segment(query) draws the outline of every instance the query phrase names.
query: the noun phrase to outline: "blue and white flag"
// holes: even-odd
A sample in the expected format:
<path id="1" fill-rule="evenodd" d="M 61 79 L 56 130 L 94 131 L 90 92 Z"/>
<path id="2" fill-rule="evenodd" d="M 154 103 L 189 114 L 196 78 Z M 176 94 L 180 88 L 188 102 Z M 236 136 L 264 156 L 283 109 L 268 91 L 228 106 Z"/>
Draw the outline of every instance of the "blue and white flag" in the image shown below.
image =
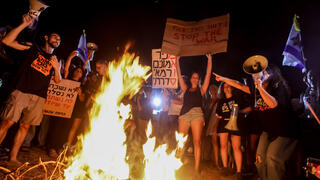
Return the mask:
<path id="1" fill-rule="evenodd" d="M 303 50 L 301 38 L 301 32 L 297 18 L 299 18 L 299 17 L 295 15 L 294 18 L 294 20 L 286 45 L 282 55 L 284 56 L 283 63 L 281 63 L 285 66 L 291 66 L 296 67 L 302 70 L 302 72 L 306 72 L 306 70 L 305 63 L 306 59 L 303 54 Z"/>
<path id="2" fill-rule="evenodd" d="M 83 30 L 83 34 L 81 36 L 79 41 L 77 50 L 79 53 L 78 52 L 78 56 L 83 62 L 84 64 L 85 62 L 86 61 L 88 56 L 87 51 L 87 46 L 86 37 L 85 30 Z M 90 62 L 89 61 L 86 67 L 87 71 L 90 72 L 91 70 L 90 66 Z"/>

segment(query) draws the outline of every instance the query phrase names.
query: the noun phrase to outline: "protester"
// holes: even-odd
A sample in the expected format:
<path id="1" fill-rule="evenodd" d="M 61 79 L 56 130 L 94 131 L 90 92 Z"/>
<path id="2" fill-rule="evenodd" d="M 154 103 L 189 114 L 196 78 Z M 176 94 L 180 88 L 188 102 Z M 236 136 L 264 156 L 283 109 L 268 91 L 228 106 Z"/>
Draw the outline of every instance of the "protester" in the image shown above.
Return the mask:
<path id="1" fill-rule="evenodd" d="M 178 89 L 172 90 L 172 94 L 169 100 L 170 101 L 169 105 L 168 114 L 168 124 L 169 139 L 169 147 L 175 147 L 176 143 L 175 132 L 178 131 L 178 119 L 183 103 L 183 93 L 181 89 L 180 88 Z"/>
<path id="2" fill-rule="evenodd" d="M 62 150 L 64 145 L 70 146 L 73 142 L 73 138 L 70 138 L 75 136 L 77 128 L 74 128 L 77 126 L 72 126 L 74 122 L 80 120 L 78 115 L 81 111 L 85 111 L 84 106 L 84 95 L 82 91 L 80 86 L 77 90 L 78 94 L 73 110 L 72 117 L 70 118 L 64 118 L 51 116 L 49 125 L 49 129 L 47 139 L 47 144 L 48 152 L 49 156 L 56 158 Z M 93 53 L 89 53 L 89 54 L 85 63 L 78 63 L 77 62 L 78 66 L 71 64 L 71 60 L 78 55 L 78 51 L 76 50 L 71 52 L 67 59 L 65 66 L 63 75 L 65 79 L 67 79 L 79 82 L 82 84 L 85 83 L 86 75 L 86 66 L 89 61 L 93 58 Z M 71 72 L 71 74 L 68 73 Z"/>
<path id="3" fill-rule="evenodd" d="M 152 106 L 151 102 L 152 88 L 150 87 L 143 87 L 142 92 L 141 90 L 137 97 L 138 117 L 136 120 L 137 130 L 138 135 L 141 140 L 142 145 L 143 144 L 145 143 L 147 139 L 146 135 L 146 131 L 148 123 L 148 122 L 152 121 L 153 106 Z"/>
<path id="4" fill-rule="evenodd" d="M 256 164 L 259 176 L 263 180 L 280 180 L 285 178 L 286 171 L 286 163 L 292 155 L 297 143 L 297 122 L 290 105 L 290 93 L 288 85 L 282 76 L 279 68 L 270 64 L 265 71 L 264 69 L 260 74 L 260 78 L 255 78 L 254 81 L 255 88 L 251 88 L 248 86 L 243 84 L 238 81 L 227 78 L 214 73 L 217 81 L 222 81 L 247 93 L 252 95 L 254 97 L 256 104 L 254 110 L 257 114 L 258 119 L 262 125 L 262 132 L 257 149 Z"/>
<path id="5" fill-rule="evenodd" d="M 71 63 L 71 62 L 74 58 L 78 56 L 79 53 L 78 50 L 75 50 L 71 52 L 66 61 L 66 62 L 64 70 L 64 75 L 63 75 L 65 79 L 68 78 L 69 74 L 69 71 L 74 69 L 74 67 L 72 67 L 77 65 L 72 64 L 74 65 L 70 67 Z M 86 69 L 87 66 L 94 57 L 94 51 L 88 51 L 88 55 L 86 61 L 83 63 L 76 63 L 78 64 L 85 70 L 84 79 L 86 79 L 87 74 L 91 72 L 87 72 Z M 78 62 L 82 62 L 81 60 Z"/>
<path id="6" fill-rule="evenodd" d="M 107 64 L 105 60 L 97 60 L 95 64 L 96 70 L 89 73 L 88 76 L 87 80 L 82 87 L 72 115 L 72 122 L 73 122 L 70 130 L 68 134 L 66 145 L 70 146 L 75 143 L 74 142 L 76 135 L 82 134 L 88 129 L 89 125 L 89 116 L 90 110 L 94 102 L 94 99 L 96 94 L 99 90 L 101 85 L 102 79 L 105 75 L 107 68 Z M 88 60 L 92 59 L 90 58 L 92 57 L 88 56 Z M 86 63 L 83 67 L 84 69 L 85 67 Z"/>
<path id="7" fill-rule="evenodd" d="M 171 92 L 172 91 L 166 88 L 163 88 L 161 96 L 161 110 L 159 116 L 159 132 L 157 139 L 157 143 L 158 141 L 160 145 L 161 144 L 167 143 L 168 145 L 168 138 L 170 133 L 169 130 L 170 125 L 168 119 L 168 113 L 170 102 Z"/>
<path id="8" fill-rule="evenodd" d="M 202 104 L 202 97 L 206 92 L 209 85 L 211 73 L 212 65 L 212 59 L 211 54 L 207 55 L 208 60 L 206 73 L 204 81 L 201 87 L 199 87 L 200 78 L 198 73 L 192 73 L 190 80 L 191 86 L 192 87 L 188 87 L 181 74 L 180 65 L 180 57 L 177 57 L 177 63 L 176 65 L 179 82 L 181 88 L 184 93 L 184 97 L 183 104 L 180 114 L 179 119 L 179 123 L 178 128 L 180 133 L 187 135 L 190 128 L 191 127 L 193 138 L 194 149 L 195 167 L 194 167 L 196 174 L 200 174 L 199 168 L 200 164 L 201 152 L 201 136 L 205 121 L 204 120 L 204 115 L 201 108 Z"/>
<path id="9" fill-rule="evenodd" d="M 216 114 L 217 103 L 218 95 L 218 86 L 214 85 L 212 85 L 209 87 L 209 91 L 211 98 L 211 102 L 210 100 L 209 108 L 211 111 L 209 115 L 209 121 L 207 130 L 206 134 L 211 136 L 211 141 L 213 150 L 214 158 L 214 166 L 219 169 L 220 169 L 218 152 L 219 152 L 218 138 L 217 134 L 218 118 Z"/>
<path id="10" fill-rule="evenodd" d="M 224 177 L 230 174 L 230 171 L 227 165 L 228 157 L 228 136 L 231 135 L 232 148 L 233 150 L 236 167 L 237 179 L 241 179 L 242 178 L 241 174 L 242 162 L 241 140 L 241 136 L 240 132 L 239 127 L 240 122 L 244 120 L 244 114 L 245 114 L 251 111 L 251 107 L 245 104 L 240 98 L 236 96 L 234 91 L 232 87 L 225 83 L 221 83 L 218 93 L 219 98 L 217 106 L 216 112 L 218 116 L 218 122 L 217 131 L 220 141 L 220 151 L 223 168 L 222 167 L 221 173 Z M 236 122 L 238 128 L 230 130 L 225 127 L 229 122 L 231 118 L 231 112 L 234 106 L 234 105 L 238 105 L 239 111 Z"/>
<path id="11" fill-rule="evenodd" d="M 14 139 L 14 143 L 10 153 L 9 161 L 20 165 L 20 163 L 17 158 L 18 153 L 28 131 L 30 125 L 39 125 L 42 119 L 42 109 L 46 96 L 49 83 L 52 75 L 55 82 L 59 83 L 61 79 L 60 70 L 60 64 L 57 57 L 53 53 L 56 48 L 59 47 L 61 40 L 60 35 L 56 33 L 51 33 L 44 36 L 45 44 L 39 48 L 35 43 L 31 46 L 20 44 L 16 39 L 20 32 L 33 22 L 33 19 L 27 14 L 23 16 L 23 21 L 20 25 L 13 29 L 2 39 L 2 43 L 17 50 L 28 50 L 27 55 L 17 76 L 15 89 L 11 94 L 4 109 L 1 113 L 2 120 L 0 126 L 0 143 L 3 141 L 9 128 L 16 122 L 20 121 L 19 128 Z"/>

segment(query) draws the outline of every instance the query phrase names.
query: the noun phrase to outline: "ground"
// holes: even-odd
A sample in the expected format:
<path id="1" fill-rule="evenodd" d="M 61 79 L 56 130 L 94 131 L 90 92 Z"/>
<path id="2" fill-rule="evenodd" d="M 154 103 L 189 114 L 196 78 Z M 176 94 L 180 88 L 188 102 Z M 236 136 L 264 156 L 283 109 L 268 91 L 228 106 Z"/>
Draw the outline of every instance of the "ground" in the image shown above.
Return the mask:
<path id="1" fill-rule="evenodd" d="M 18 179 L 19 174 L 22 180 L 30 180 L 28 179 L 37 180 L 47 179 L 45 178 L 49 179 L 56 166 L 56 159 L 50 158 L 47 154 L 45 150 L 37 147 L 33 147 L 26 151 L 21 151 L 19 154 L 19 158 L 22 163 L 28 162 L 29 164 L 22 167 L 15 165 L 11 164 L 4 160 L 0 161 L 0 179 L 5 179 L 5 176 L 11 172 L 5 172 L 8 171 L 15 172 L 11 174 L 12 178 L 8 177 L 7 180 L 14 179 Z M 199 180 L 203 179 L 204 180 L 212 180 L 210 179 L 219 180 L 231 180 L 236 179 L 235 175 L 227 176 L 229 177 L 224 177 L 220 176 L 218 170 L 212 166 L 212 161 L 202 161 L 202 170 L 200 176 L 196 176 L 193 172 L 193 157 L 189 156 L 186 164 L 181 167 L 176 173 L 177 179 L 182 180 L 191 180 L 195 179 Z M 62 179 L 61 176 L 63 172 L 62 170 L 57 168 L 51 179 Z M 253 180 L 257 179 L 256 176 L 247 176 L 243 179 Z M 42 165 L 40 165 L 40 159 L 44 163 L 46 168 Z M 24 174 L 23 173 L 28 170 L 28 172 Z M 34 168 L 31 171 L 30 168 Z"/>

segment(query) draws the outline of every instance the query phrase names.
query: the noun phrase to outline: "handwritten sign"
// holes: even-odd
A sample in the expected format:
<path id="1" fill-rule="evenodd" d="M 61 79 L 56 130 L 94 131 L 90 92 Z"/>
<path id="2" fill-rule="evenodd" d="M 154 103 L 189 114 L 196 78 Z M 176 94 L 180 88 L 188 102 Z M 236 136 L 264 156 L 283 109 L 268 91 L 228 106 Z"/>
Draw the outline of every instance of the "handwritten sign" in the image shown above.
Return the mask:
<path id="1" fill-rule="evenodd" d="M 214 54 L 227 51 L 228 38 L 229 28 L 229 13 L 227 15 L 205 19 L 197 22 L 187 22 L 175 19 L 169 18 L 167 20 L 166 26 L 163 39 L 162 46 L 162 52 L 178 56 L 189 56 L 204 55 L 208 53 Z"/>
<path id="2" fill-rule="evenodd" d="M 56 84 L 52 79 L 50 82 L 49 87 L 47 93 L 47 97 L 44 105 L 43 112 L 44 114 L 54 116 L 69 118 L 71 117 L 76 99 L 78 94 L 76 90 L 80 85 L 80 82 L 72 81 L 73 80 L 62 79 L 62 81 L 58 84 Z"/>
<path id="3" fill-rule="evenodd" d="M 176 69 L 176 58 L 175 56 L 166 54 L 161 52 L 161 49 L 152 49 L 152 87 L 155 88 L 175 88 L 175 90 L 178 86 L 178 81 Z"/>

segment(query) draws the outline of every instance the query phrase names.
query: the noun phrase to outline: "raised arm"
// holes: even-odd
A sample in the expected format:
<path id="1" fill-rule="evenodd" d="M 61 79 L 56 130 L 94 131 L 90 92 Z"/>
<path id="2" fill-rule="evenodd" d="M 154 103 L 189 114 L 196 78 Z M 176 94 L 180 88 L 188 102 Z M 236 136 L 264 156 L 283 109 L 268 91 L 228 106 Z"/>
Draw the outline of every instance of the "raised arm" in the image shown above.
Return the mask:
<path id="1" fill-rule="evenodd" d="M 207 90 L 210 83 L 210 80 L 212 68 L 212 56 L 211 54 L 207 54 L 207 56 L 208 60 L 206 73 L 203 85 L 201 87 L 201 94 L 204 95 Z"/>
<path id="2" fill-rule="evenodd" d="M 6 45 L 17 50 L 27 50 L 31 47 L 29 46 L 23 45 L 19 43 L 16 39 L 23 29 L 24 29 L 33 22 L 33 20 L 28 14 L 24 14 L 26 15 L 23 15 L 23 20 L 21 24 L 15 28 L 14 28 L 2 39 L 2 43 Z"/>
<path id="3" fill-rule="evenodd" d="M 276 98 L 271 95 L 266 91 L 262 85 L 262 83 L 260 79 L 255 79 L 255 84 L 264 102 L 271 108 L 272 108 L 272 109 L 277 107 L 278 106 L 278 102 Z"/>
<path id="4" fill-rule="evenodd" d="M 179 60 L 180 62 L 180 56 L 177 56 L 176 62 L 176 66 L 178 78 L 179 83 L 182 91 L 185 92 L 187 89 L 187 84 L 185 83 L 183 78 L 181 74 L 180 65 Z"/>
<path id="5" fill-rule="evenodd" d="M 50 64 L 51 62 L 53 69 L 54 67 L 54 79 L 55 83 L 59 83 L 61 80 L 60 67 L 61 65 L 58 61 L 57 57 L 55 55 L 51 56 L 50 61 Z"/>
<path id="6" fill-rule="evenodd" d="M 93 59 L 95 51 L 91 51 L 93 50 L 89 51 L 88 50 L 88 55 L 86 61 L 84 63 L 82 68 L 85 69 L 86 69 L 88 63 Z"/>
<path id="7" fill-rule="evenodd" d="M 241 83 L 239 81 L 224 77 L 215 73 L 212 73 L 216 76 L 216 80 L 218 81 L 222 81 L 228 84 L 229 84 L 229 85 L 241 90 L 246 93 L 250 94 L 250 90 L 248 86 Z"/>
<path id="8" fill-rule="evenodd" d="M 66 79 L 68 77 L 70 64 L 71 64 L 71 60 L 76 56 L 78 55 L 78 51 L 76 50 L 75 50 L 71 52 L 66 61 L 64 69 L 64 78 Z"/>

